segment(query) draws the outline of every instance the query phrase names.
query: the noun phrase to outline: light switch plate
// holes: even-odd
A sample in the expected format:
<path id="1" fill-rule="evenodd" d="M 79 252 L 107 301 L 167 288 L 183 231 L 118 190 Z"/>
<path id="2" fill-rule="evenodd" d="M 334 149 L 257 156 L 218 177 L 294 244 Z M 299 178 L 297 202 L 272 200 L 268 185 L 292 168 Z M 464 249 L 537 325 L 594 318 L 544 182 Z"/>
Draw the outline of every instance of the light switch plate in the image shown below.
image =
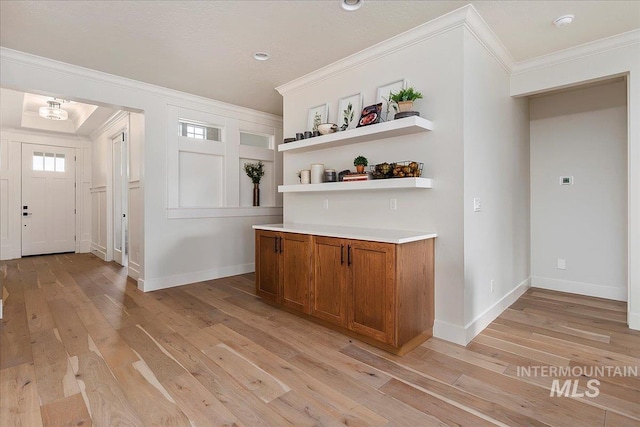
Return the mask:
<path id="1" fill-rule="evenodd" d="M 480 198 L 474 198 L 473 201 L 474 205 L 473 206 L 473 211 L 476 212 L 480 212 L 481 210 L 481 202 Z"/>

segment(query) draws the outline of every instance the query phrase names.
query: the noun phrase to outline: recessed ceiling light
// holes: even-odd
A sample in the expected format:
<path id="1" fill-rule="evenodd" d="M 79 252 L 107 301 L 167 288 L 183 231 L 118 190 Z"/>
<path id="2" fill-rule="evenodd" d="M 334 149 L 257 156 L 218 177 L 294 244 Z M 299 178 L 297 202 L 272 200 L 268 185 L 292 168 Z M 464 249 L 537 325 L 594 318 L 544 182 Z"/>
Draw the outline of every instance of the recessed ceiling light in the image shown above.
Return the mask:
<path id="1" fill-rule="evenodd" d="M 255 52 L 252 57 L 256 60 L 261 61 L 265 61 L 269 59 L 270 57 L 269 53 L 262 51 L 258 52 Z"/>
<path id="2" fill-rule="evenodd" d="M 572 23 L 575 16 L 571 14 L 567 14 L 569 15 L 564 15 L 559 17 L 553 21 L 554 25 L 558 28 L 568 25 Z"/>
<path id="3" fill-rule="evenodd" d="M 344 10 L 349 11 L 354 11 L 362 7 L 364 0 L 341 0 L 341 6 Z"/>

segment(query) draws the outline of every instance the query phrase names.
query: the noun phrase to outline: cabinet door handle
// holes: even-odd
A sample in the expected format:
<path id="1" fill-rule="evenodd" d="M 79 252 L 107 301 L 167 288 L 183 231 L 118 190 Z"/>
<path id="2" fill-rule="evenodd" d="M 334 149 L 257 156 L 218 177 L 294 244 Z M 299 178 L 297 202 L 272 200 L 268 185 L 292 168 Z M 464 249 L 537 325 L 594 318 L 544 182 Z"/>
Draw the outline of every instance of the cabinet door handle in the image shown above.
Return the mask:
<path id="1" fill-rule="evenodd" d="M 341 265 L 345 264 L 344 263 L 344 246 L 342 243 L 340 246 L 341 251 L 340 258 Z"/>
<path id="2" fill-rule="evenodd" d="M 278 253 L 278 237 L 276 237 L 278 236 L 274 237 L 274 253 Z"/>
<path id="3" fill-rule="evenodd" d="M 282 237 L 279 237 L 279 252 L 282 253 L 283 251 Z"/>
<path id="4" fill-rule="evenodd" d="M 351 245 L 348 245 L 347 251 L 348 265 L 349 267 L 352 263 L 351 256 Z"/>

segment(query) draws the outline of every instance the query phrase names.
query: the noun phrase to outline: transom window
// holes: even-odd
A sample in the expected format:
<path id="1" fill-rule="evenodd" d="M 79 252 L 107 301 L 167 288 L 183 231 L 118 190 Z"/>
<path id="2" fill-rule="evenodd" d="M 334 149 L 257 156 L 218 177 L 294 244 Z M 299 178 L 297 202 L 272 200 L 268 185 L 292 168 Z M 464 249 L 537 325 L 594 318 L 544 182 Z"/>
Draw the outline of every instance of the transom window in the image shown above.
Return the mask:
<path id="1" fill-rule="evenodd" d="M 271 149 L 271 136 L 240 131 L 240 144 L 268 149 Z"/>
<path id="2" fill-rule="evenodd" d="M 184 137 L 202 140 L 221 141 L 221 132 L 220 128 L 211 127 L 204 125 L 189 122 L 179 121 L 179 135 Z"/>
<path id="3" fill-rule="evenodd" d="M 53 153 L 33 152 L 33 171 L 65 172 L 65 163 L 66 159 L 64 154 L 57 153 Z"/>

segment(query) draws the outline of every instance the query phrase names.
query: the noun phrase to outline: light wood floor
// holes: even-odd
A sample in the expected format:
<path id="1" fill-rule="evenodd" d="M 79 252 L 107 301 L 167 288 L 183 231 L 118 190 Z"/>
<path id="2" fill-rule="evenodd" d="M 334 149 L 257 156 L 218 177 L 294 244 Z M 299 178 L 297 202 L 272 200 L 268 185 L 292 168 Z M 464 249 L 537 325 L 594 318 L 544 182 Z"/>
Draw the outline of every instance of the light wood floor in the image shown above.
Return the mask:
<path id="1" fill-rule="evenodd" d="M 630 366 L 639 364 L 640 334 L 625 327 L 625 303 L 531 289 L 465 348 L 433 338 L 404 357 L 397 357 L 268 306 L 253 295 L 253 275 L 244 275 L 144 294 L 128 281 L 119 267 L 86 254 L 26 258 L 0 263 L 5 304 L 0 343 L 0 426 L 158 426 L 181 425 L 310 426 L 327 425 L 374 426 L 487 425 L 640 426 L 640 378 L 601 377 L 598 398 L 549 397 L 552 377 L 517 377 L 517 366 Z M 587 378 L 580 378 L 580 390 L 584 392 Z"/>

